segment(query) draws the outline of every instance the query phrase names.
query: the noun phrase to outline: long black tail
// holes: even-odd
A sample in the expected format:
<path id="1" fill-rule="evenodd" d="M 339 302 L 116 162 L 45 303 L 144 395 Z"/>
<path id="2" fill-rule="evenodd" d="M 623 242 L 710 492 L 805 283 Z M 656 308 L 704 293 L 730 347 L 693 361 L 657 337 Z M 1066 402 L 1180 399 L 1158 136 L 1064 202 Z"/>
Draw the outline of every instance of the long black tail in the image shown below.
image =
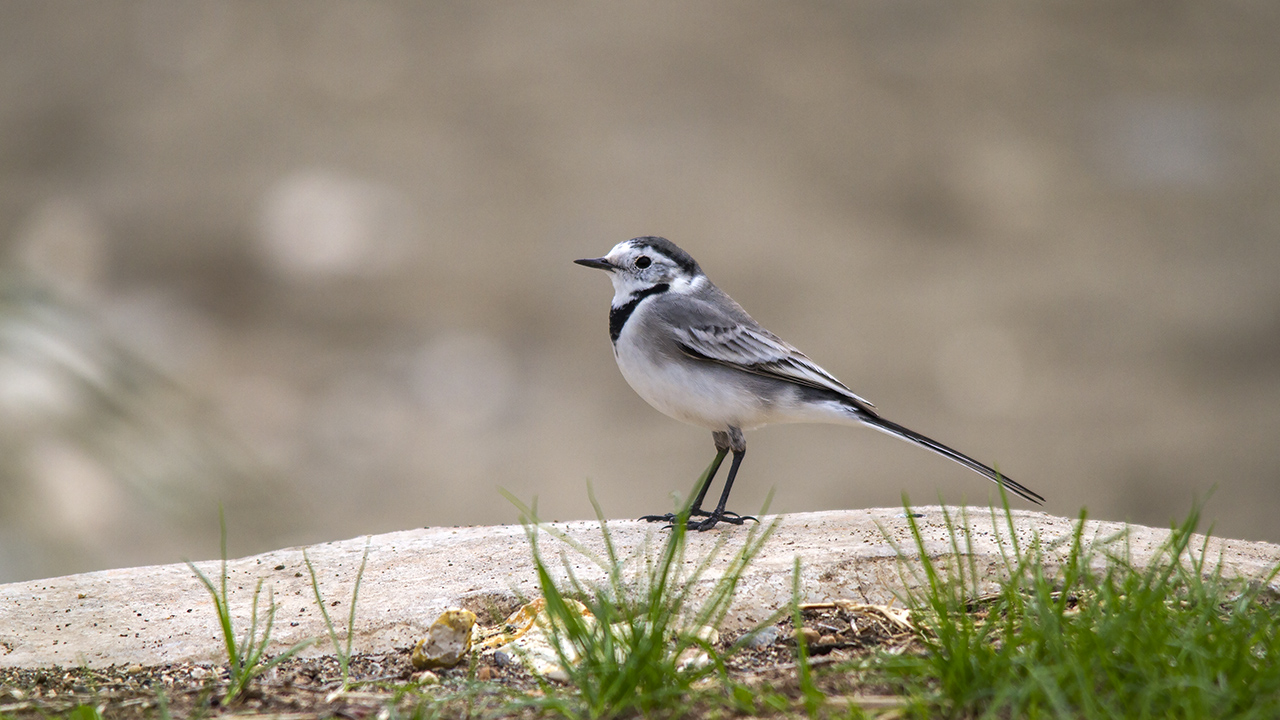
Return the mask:
<path id="1" fill-rule="evenodd" d="M 871 427 L 891 435 L 914 443 L 959 463 L 997 483 L 1001 484 L 1011 492 L 1035 504 L 1042 504 L 1044 500 L 1042 496 L 989 467 L 943 444 L 875 414 L 864 412 L 857 413 L 859 420 Z"/>

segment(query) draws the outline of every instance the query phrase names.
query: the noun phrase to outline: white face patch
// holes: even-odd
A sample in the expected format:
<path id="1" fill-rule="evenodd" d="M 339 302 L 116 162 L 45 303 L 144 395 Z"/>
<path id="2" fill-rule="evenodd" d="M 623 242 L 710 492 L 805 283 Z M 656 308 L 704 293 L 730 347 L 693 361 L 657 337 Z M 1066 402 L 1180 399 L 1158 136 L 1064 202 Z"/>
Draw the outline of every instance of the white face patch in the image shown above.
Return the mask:
<path id="1" fill-rule="evenodd" d="M 648 289 L 659 283 L 665 283 L 677 292 L 687 292 L 695 279 L 686 274 L 669 258 L 662 253 L 646 245 L 637 246 L 629 240 L 615 245 L 605 257 L 615 268 L 610 275 L 615 291 L 612 306 L 619 307 L 629 302 L 635 294 Z M 648 258 L 648 263 L 641 267 L 636 264 L 639 259 L 644 264 L 643 258 Z"/>
<path id="2" fill-rule="evenodd" d="M 616 293 L 611 304 L 615 307 L 625 305 L 633 295 L 648 288 L 653 284 L 642 279 L 633 272 L 623 269 L 612 272 L 610 277 Z"/>

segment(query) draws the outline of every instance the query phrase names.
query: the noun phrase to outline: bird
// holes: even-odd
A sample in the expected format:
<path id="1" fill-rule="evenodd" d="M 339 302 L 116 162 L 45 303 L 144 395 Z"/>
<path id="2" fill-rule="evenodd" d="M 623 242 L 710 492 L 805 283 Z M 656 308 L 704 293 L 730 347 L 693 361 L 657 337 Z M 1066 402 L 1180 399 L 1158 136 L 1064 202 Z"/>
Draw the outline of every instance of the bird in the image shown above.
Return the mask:
<path id="1" fill-rule="evenodd" d="M 985 464 L 928 437 L 882 417 L 873 404 L 858 395 L 792 345 L 762 327 L 743 308 L 709 279 L 693 257 L 665 237 L 641 236 L 618 243 L 604 257 L 577 259 L 576 264 L 608 272 L 614 289 L 608 325 L 615 359 L 624 379 L 642 399 L 671 418 L 711 430 L 716 454 L 687 512 L 686 528 L 705 532 L 720 523 L 739 525 L 755 518 L 726 510 L 727 502 L 746 450 L 745 431 L 776 423 L 822 423 L 864 425 L 925 448 L 965 466 L 1039 506 L 1045 498 Z M 717 507 L 711 512 L 702 509 L 706 494 L 724 459 L 731 451 L 732 461 Z M 680 516 L 672 513 L 642 516 L 641 520 L 675 523 Z"/>

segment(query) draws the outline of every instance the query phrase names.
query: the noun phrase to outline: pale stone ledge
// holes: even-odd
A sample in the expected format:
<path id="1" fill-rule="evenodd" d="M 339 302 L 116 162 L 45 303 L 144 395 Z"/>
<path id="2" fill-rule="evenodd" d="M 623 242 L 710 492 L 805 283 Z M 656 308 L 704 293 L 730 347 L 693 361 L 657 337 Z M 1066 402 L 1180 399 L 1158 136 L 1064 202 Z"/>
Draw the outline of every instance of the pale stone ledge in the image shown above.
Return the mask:
<path id="1" fill-rule="evenodd" d="M 0 666 L 148 664 L 225 661 L 213 605 L 206 591 L 183 563 L 90 573 L 0 586 Z M 373 537 L 358 606 L 355 647 L 359 651 L 384 651 L 411 646 L 445 607 L 459 605 L 478 611 L 511 609 L 516 595 L 536 596 L 537 590 L 526 533 L 521 526 L 412 529 Z M 904 587 L 894 546 L 885 540 L 882 527 L 904 551 L 915 552 L 901 508 L 790 514 L 747 572 L 726 626 L 735 630 L 765 617 L 789 601 L 794 557 L 803 562 L 802 589 L 805 601 L 844 598 L 886 604 Z M 263 577 L 279 605 L 273 634 L 279 648 L 325 633 L 299 547 L 229 561 L 229 582 L 237 631 L 244 629 L 254 586 Z M 352 585 L 366 541 L 365 537 L 307 547 L 327 602 L 341 601 L 329 611 L 339 627 L 345 624 Z M 1280 561 L 1280 545 L 1215 539 L 1208 548 L 1215 559 L 1220 552 L 1230 572 L 1257 579 Z M 969 509 L 976 568 L 994 578 L 1002 564 L 995 537 L 1008 537 L 1003 518 L 993 525 L 989 509 Z M 1013 514 L 1021 542 L 1028 542 L 1036 532 L 1047 543 L 1069 538 L 1074 520 L 1019 510 Z M 611 535 L 623 556 L 631 556 L 647 543 L 655 551 L 665 530 L 639 521 L 610 521 Z M 693 563 L 727 534 L 727 544 L 707 575 L 714 578 L 747 531 L 732 525 L 717 532 L 691 533 L 686 562 Z M 931 555 L 950 554 L 950 544 L 940 507 L 917 508 Z M 1128 525 L 1133 562 L 1142 567 L 1169 531 Z M 603 552 L 598 523 L 583 521 L 553 524 L 594 551 Z M 1089 521 L 1085 539 L 1095 542 L 1126 530 L 1123 524 Z M 569 550 L 567 556 L 581 578 L 601 576 L 589 560 Z M 561 543 L 543 534 L 540 547 L 557 566 Z M 198 563 L 216 583 L 219 562 Z M 323 652 L 327 639 L 310 652 Z"/>

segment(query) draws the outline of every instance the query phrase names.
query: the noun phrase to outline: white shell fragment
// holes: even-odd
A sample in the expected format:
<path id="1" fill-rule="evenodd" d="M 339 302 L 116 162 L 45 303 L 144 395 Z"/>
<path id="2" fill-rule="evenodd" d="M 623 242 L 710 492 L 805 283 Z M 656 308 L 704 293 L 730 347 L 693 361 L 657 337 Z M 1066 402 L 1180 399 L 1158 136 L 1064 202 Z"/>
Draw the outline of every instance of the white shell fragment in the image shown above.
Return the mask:
<path id="1" fill-rule="evenodd" d="M 564 682 L 569 680 L 568 671 L 561 662 L 561 658 L 570 663 L 576 663 L 578 659 L 577 649 L 565 638 L 561 638 L 559 650 L 553 645 L 550 618 L 547 613 L 545 598 L 538 598 L 515 611 L 498 627 L 481 629 L 477 648 L 506 656 L 512 662 L 522 662 L 532 671 L 550 680 Z M 710 658 L 701 647 L 694 646 L 684 649 L 676 661 L 681 670 L 700 668 L 709 664 Z M 719 633 L 714 627 L 700 626 L 687 632 L 695 638 L 709 644 L 719 642 Z M 566 598 L 570 606 L 578 612 L 587 628 L 594 628 L 596 619 L 582 603 Z M 631 629 L 624 623 L 616 623 L 610 628 L 615 637 L 625 638 Z M 620 655 L 624 648 L 618 647 Z"/>

